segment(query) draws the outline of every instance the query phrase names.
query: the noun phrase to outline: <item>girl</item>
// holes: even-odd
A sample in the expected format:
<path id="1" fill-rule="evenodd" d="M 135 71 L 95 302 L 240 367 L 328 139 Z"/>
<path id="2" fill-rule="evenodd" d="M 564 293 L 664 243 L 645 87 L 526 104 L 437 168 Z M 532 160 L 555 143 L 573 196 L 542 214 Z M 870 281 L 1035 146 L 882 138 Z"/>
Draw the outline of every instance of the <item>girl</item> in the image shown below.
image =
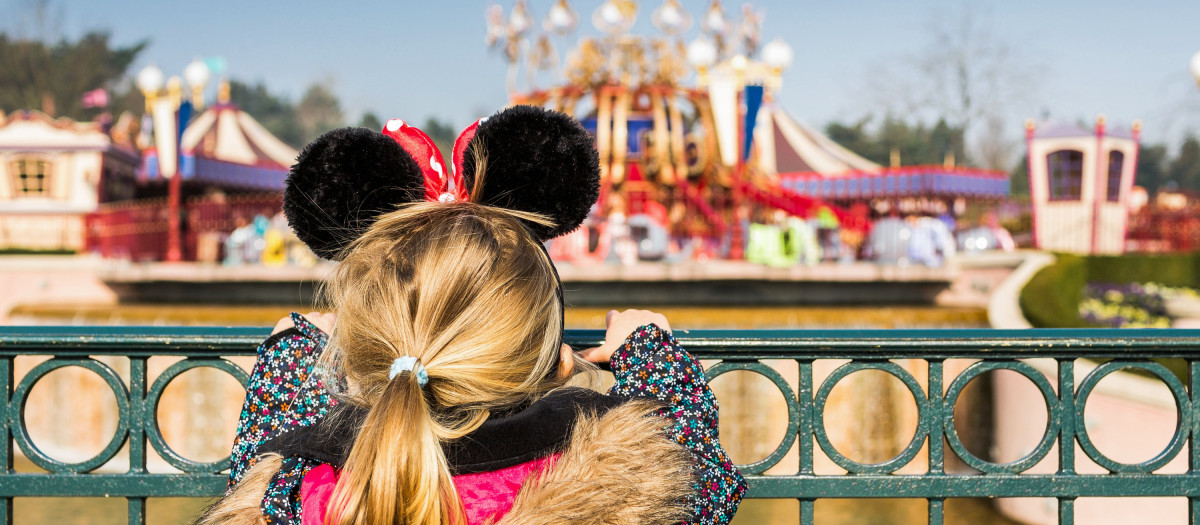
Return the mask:
<path id="1" fill-rule="evenodd" d="M 605 345 L 577 354 L 562 343 L 563 307 L 561 284 L 541 242 L 576 228 L 597 196 L 596 154 L 589 135 L 568 116 L 519 105 L 472 126 L 456 141 L 452 176 L 443 177 L 432 142 L 416 129 L 391 120 L 382 134 L 363 130 L 335 130 L 306 147 L 289 177 L 284 208 L 297 235 L 320 255 L 341 260 L 324 293 L 338 318 L 293 316 L 260 347 L 234 445 L 230 493 L 203 516 L 198 523 L 394 524 L 571 523 L 725 523 L 733 516 L 746 485 L 717 440 L 717 406 L 699 364 L 675 342 L 665 317 L 645 311 L 610 312 Z M 575 371 L 609 364 L 617 381 L 607 395 L 565 385 Z"/>

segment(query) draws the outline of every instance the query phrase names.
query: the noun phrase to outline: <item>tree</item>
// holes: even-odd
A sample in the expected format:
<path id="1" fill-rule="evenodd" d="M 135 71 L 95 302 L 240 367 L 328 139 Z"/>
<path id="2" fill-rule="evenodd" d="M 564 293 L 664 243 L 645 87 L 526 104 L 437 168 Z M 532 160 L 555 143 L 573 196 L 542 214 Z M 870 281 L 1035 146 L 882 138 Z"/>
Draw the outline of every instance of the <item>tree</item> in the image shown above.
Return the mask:
<path id="1" fill-rule="evenodd" d="M 1142 145 L 1139 149 L 1137 159 L 1135 184 L 1144 188 L 1151 194 L 1156 193 L 1166 182 L 1168 176 L 1166 171 L 1168 152 L 1167 147 L 1161 143 L 1152 145 Z"/>
<path id="2" fill-rule="evenodd" d="M 308 87 L 297 106 L 295 112 L 298 123 L 304 135 L 302 142 L 307 143 L 327 131 L 344 125 L 344 119 L 339 100 L 333 92 L 331 82 L 315 83 Z"/>
<path id="3" fill-rule="evenodd" d="M 421 128 L 432 140 L 443 156 L 443 165 L 448 165 L 453 162 L 453 150 L 454 142 L 457 137 L 458 131 L 450 124 L 435 117 L 429 117 Z"/>
<path id="4" fill-rule="evenodd" d="M 8 33 L 18 40 L 25 40 L 45 42 L 55 41 L 60 38 L 63 16 L 62 5 L 57 6 L 50 0 L 13 0 L 15 6 L 10 16 L 3 17 L 10 25 L 6 27 L 0 26 L 0 32 Z"/>
<path id="5" fill-rule="evenodd" d="M 260 82 L 254 86 L 235 80 L 230 80 L 230 97 L 232 102 L 259 121 L 265 128 L 285 143 L 298 148 L 304 145 L 306 136 L 298 121 L 295 105 L 284 97 L 270 93 L 266 86 Z"/>
<path id="6" fill-rule="evenodd" d="M 1170 164 L 1168 172 L 1169 179 L 1174 181 L 1182 189 L 1187 189 L 1200 192 L 1200 141 L 1194 135 L 1190 135 L 1184 141 L 1177 156 Z"/>
<path id="7" fill-rule="evenodd" d="M 1010 196 L 1017 197 L 1025 197 L 1029 196 L 1029 181 L 1028 158 L 1021 158 L 1014 166 L 1009 175 L 1010 191 Z"/>
<path id="8" fill-rule="evenodd" d="M 888 115 L 877 128 L 869 125 L 873 118 L 869 115 L 852 124 L 833 122 L 826 125 L 825 132 L 834 141 L 869 160 L 884 165 L 890 165 L 893 150 L 899 154 L 902 163 L 906 165 L 927 164 L 943 164 L 948 154 L 953 154 L 957 160 L 963 157 L 961 131 L 940 119 L 932 129 L 920 123 L 914 125 Z"/>
<path id="9" fill-rule="evenodd" d="M 1015 103 L 1028 96 L 1034 83 L 1036 66 L 1029 60 L 1022 58 L 1016 47 L 994 34 L 988 21 L 966 8 L 955 21 L 936 19 L 928 30 L 929 42 L 923 52 L 893 61 L 893 67 L 884 66 L 872 72 L 869 88 L 886 114 L 904 116 L 906 120 L 926 122 L 943 118 L 950 127 L 961 131 L 960 139 L 970 143 L 972 147 L 956 146 L 953 150 L 969 150 L 970 157 L 959 157 L 960 162 L 977 164 L 993 169 L 1008 169 L 1019 151 L 1019 140 L 1014 140 L 1005 117 Z"/>
<path id="10" fill-rule="evenodd" d="M 64 40 L 52 45 L 40 41 L 15 39 L 0 33 L 0 110 L 42 109 L 57 116 L 65 116 L 79 120 L 91 120 L 103 112 L 141 111 L 142 98 L 126 79 L 126 71 L 148 44 L 143 41 L 128 47 L 114 48 L 110 46 L 110 34 L 103 32 L 90 32 L 74 43 Z M 84 108 L 82 98 L 85 92 L 103 88 L 111 93 L 109 108 Z"/>
<path id="11" fill-rule="evenodd" d="M 435 117 L 429 117 L 421 128 L 432 139 L 441 146 L 443 144 L 448 144 L 452 145 L 457 136 L 458 132 L 452 125 Z"/>
<path id="12" fill-rule="evenodd" d="M 374 112 L 368 111 L 363 113 L 357 125 L 359 127 L 363 127 L 374 130 L 381 130 L 383 127 L 383 122 Z"/>

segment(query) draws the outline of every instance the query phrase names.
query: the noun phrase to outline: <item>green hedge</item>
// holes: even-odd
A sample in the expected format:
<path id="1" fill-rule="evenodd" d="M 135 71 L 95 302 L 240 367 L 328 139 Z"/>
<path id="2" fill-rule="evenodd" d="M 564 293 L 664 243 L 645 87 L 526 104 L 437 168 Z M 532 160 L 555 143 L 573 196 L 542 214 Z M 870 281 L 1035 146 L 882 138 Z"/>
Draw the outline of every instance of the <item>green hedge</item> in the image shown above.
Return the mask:
<path id="1" fill-rule="evenodd" d="M 1020 305 L 1025 316 L 1034 327 L 1045 328 L 1078 328 L 1091 326 L 1079 317 L 1078 308 L 1088 276 L 1089 270 L 1087 262 L 1084 257 L 1065 254 L 1056 254 L 1056 262 L 1044 268 L 1034 275 L 1022 290 L 1020 296 Z"/>
<path id="2" fill-rule="evenodd" d="M 1152 282 L 1175 287 L 1197 287 L 1197 266 L 1200 260 L 1196 253 L 1155 255 L 1147 254 L 1135 254 L 1116 256 L 1087 256 L 1087 281 L 1119 284 L 1132 283 L 1147 283 Z"/>

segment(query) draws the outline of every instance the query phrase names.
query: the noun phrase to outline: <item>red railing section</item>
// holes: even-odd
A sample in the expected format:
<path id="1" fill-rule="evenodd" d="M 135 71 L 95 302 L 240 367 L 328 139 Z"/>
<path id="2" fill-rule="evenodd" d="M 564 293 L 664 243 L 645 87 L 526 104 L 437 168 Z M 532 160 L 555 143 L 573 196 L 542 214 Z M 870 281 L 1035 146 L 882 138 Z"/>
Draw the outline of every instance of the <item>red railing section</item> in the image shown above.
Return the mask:
<path id="1" fill-rule="evenodd" d="M 100 209 L 86 217 L 85 247 L 87 251 L 99 254 L 106 258 L 131 260 L 140 262 L 164 260 L 166 256 L 168 207 L 165 197 L 100 205 Z M 282 196 L 278 192 L 234 195 L 210 195 L 188 199 L 183 208 L 183 257 L 185 261 L 219 262 L 222 257 L 222 241 L 233 230 L 251 221 L 259 214 L 271 219 L 282 210 Z"/>

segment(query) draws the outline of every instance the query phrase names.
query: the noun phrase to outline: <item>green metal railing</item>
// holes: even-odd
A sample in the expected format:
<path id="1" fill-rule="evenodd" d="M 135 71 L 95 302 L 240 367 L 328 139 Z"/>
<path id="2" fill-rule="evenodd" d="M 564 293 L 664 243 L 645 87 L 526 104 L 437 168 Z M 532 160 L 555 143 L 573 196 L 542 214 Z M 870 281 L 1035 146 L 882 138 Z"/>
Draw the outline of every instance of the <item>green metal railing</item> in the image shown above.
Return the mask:
<path id="1" fill-rule="evenodd" d="M 720 361 L 707 370 L 710 378 L 738 370 L 764 375 L 785 395 L 788 423 L 784 438 L 767 458 L 741 467 L 750 482 L 750 498 L 785 498 L 799 501 L 799 523 L 813 524 L 815 500 L 823 498 L 916 498 L 928 500 L 928 523 L 942 524 L 945 499 L 985 497 L 1057 497 L 1059 523 L 1074 524 L 1074 501 L 1081 497 L 1137 497 L 1172 496 L 1189 498 L 1190 523 L 1200 523 L 1200 430 L 1197 389 L 1200 385 L 1200 330 L 927 330 L 727 331 L 677 331 L 677 337 L 696 357 Z M 268 331 L 256 328 L 34 327 L 0 327 L 0 378 L 7 408 L 0 422 L 7 446 L 0 448 L 0 521 L 11 523 L 13 497 L 127 497 L 129 524 L 144 524 L 148 497 L 211 497 L 224 492 L 228 459 L 202 464 L 187 459 L 167 446 L 156 419 L 157 406 L 167 384 L 187 370 L 209 367 L 225 371 L 244 384 L 248 374 L 224 357 L 251 354 Z M 50 372 L 63 367 L 82 367 L 99 375 L 111 388 L 117 400 L 119 419 L 113 440 L 96 456 L 76 463 L 61 463 L 39 449 L 24 426 L 26 400 L 33 386 Z M 876 369 L 898 378 L 912 394 L 919 414 L 914 437 L 896 458 L 875 464 L 858 463 L 842 454 L 831 444 L 822 413 L 834 386 L 851 373 Z M 1177 429 L 1163 452 L 1135 465 L 1116 461 L 1097 451 L 1083 423 L 1084 408 L 1097 382 L 1113 372 L 1133 369 L 1164 382 L 1177 405 Z M 1007 463 L 994 463 L 968 452 L 954 426 L 954 406 L 970 379 L 994 370 L 1009 370 L 1028 378 L 1043 395 L 1048 419 L 1042 440 L 1026 457 Z M 799 470 L 793 475 L 763 475 L 781 461 L 798 440 Z M 128 443 L 128 473 L 93 473 Z M 841 475 L 815 475 L 813 465 L 817 448 L 849 473 Z M 577 347 L 597 346 L 603 337 L 601 330 L 568 332 L 568 343 Z M 184 357 L 149 382 L 147 360 L 155 355 Z M 147 473 L 147 446 L 181 472 L 173 474 Z M 1076 473 L 1075 450 L 1074 442 L 1108 474 Z M 923 383 L 891 359 L 918 359 L 928 363 L 928 380 Z M 1021 359 L 1048 358 L 1057 363 L 1057 389 L 1044 374 Z M 818 385 L 814 383 L 813 362 L 826 359 L 846 360 Z M 895 474 L 898 469 L 914 460 L 927 444 L 928 472 L 920 474 Z M 13 470 L 14 446 L 46 473 L 19 473 Z M 947 449 L 980 474 L 951 474 L 945 470 Z M 51 356 L 15 380 L 16 356 Z M 790 384 L 769 362 L 794 361 L 799 369 L 798 383 Z M 1059 470 L 1052 474 L 1023 473 L 1055 451 Z M 1182 452 L 1187 455 L 1188 471 L 1178 474 L 1154 473 Z M 1153 359 L 1178 357 L 1188 364 L 1185 381 Z M 1104 362 L 1076 385 L 1075 364 L 1080 357 Z M 946 359 L 978 360 L 954 377 L 943 377 Z M 127 378 L 98 359 L 101 355 L 128 358 Z"/>

